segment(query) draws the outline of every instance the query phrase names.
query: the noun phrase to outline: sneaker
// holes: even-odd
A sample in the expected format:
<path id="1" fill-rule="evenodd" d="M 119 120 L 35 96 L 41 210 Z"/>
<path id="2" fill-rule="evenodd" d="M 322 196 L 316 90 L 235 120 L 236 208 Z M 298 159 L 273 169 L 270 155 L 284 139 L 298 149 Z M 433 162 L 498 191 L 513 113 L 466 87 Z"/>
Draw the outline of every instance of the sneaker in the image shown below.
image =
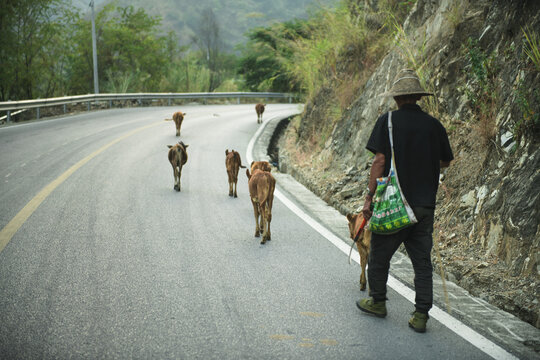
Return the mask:
<path id="1" fill-rule="evenodd" d="M 414 315 L 409 319 L 408 323 L 411 328 L 415 331 L 421 333 L 427 332 L 426 331 L 426 325 L 429 318 L 430 317 L 426 314 L 421 313 L 419 312 L 415 311 L 411 314 Z"/>
<path id="2" fill-rule="evenodd" d="M 366 299 L 362 299 L 356 302 L 358 308 L 363 311 L 374 315 L 378 317 L 382 318 L 386 317 L 387 313 L 386 304 L 385 306 L 385 301 L 375 302 L 371 297 Z"/>

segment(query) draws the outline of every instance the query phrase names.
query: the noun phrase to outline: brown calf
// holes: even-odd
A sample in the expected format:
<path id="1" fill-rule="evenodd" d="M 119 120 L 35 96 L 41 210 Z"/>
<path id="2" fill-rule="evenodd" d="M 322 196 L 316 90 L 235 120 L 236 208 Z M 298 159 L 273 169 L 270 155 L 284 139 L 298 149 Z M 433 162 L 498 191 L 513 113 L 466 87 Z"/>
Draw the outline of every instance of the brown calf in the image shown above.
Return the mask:
<path id="1" fill-rule="evenodd" d="M 263 116 L 263 112 L 264 114 L 266 104 L 265 104 L 260 103 L 256 104 L 255 108 L 257 115 L 257 123 L 262 123 Z"/>
<path id="2" fill-rule="evenodd" d="M 247 168 L 246 173 L 249 180 L 248 184 L 249 188 L 250 197 L 253 207 L 256 227 L 254 236 L 259 237 L 262 231 L 262 237 L 261 244 L 264 244 L 271 239 L 270 225 L 272 217 L 272 212 L 273 196 L 275 188 L 275 180 L 271 173 L 257 169 L 251 174 Z"/>
<path id="3" fill-rule="evenodd" d="M 370 247 L 371 236 L 371 232 L 367 226 L 363 229 L 360 230 L 360 228 L 364 219 L 362 214 L 360 213 L 355 215 L 351 214 L 347 214 L 346 217 L 347 217 L 350 234 L 351 239 L 356 243 L 357 247 L 360 257 L 361 272 L 360 279 L 360 290 L 363 291 L 366 289 L 366 269 Z"/>
<path id="4" fill-rule="evenodd" d="M 176 128 L 176 136 L 180 136 L 182 122 L 186 113 L 179 112 L 175 112 L 173 115 L 173 120 L 175 124 Z"/>
<path id="5" fill-rule="evenodd" d="M 188 146 L 181 141 L 175 145 L 166 145 L 169 149 L 168 156 L 169 161 L 173 169 L 174 179 L 174 189 L 177 191 L 181 191 L 181 186 L 180 179 L 183 165 L 187 162 L 188 156 L 186 150 Z"/>
<path id="6" fill-rule="evenodd" d="M 237 186 L 238 174 L 239 168 L 246 168 L 241 163 L 240 155 L 237 151 L 233 150 L 229 151 L 228 148 L 225 153 L 226 155 L 226 160 L 225 160 L 228 177 L 229 187 L 229 196 L 237 197 Z"/>

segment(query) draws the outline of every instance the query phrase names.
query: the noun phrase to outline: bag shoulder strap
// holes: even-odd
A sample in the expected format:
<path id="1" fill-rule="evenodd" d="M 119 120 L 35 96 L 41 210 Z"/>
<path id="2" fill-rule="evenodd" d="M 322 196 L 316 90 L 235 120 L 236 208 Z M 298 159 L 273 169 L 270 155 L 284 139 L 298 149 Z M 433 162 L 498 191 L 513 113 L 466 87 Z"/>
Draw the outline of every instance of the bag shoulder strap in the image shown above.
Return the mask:
<path id="1" fill-rule="evenodd" d="M 390 111 L 388 117 L 388 128 L 389 136 L 391 151 L 391 170 L 395 170 L 393 171 L 396 172 L 395 158 L 394 154 L 393 143 L 393 134 L 392 115 L 392 111 Z"/>

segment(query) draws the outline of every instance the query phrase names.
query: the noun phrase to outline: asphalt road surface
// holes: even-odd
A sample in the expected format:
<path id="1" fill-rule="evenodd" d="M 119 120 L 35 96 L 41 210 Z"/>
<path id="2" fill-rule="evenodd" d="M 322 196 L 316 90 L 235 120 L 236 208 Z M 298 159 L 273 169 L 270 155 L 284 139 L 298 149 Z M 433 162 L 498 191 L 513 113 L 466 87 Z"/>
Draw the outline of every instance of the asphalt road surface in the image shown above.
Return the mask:
<path id="1" fill-rule="evenodd" d="M 416 334 L 406 324 L 414 305 L 390 290 L 389 315 L 383 320 L 358 311 L 354 301 L 367 295 L 358 288 L 359 266 L 349 266 L 346 256 L 277 199 L 273 202 L 272 241 L 262 246 L 254 235 L 254 220 L 244 172 L 239 173 L 238 198 L 229 198 L 224 150 L 239 150 L 244 162 L 248 143 L 259 127 L 253 104 L 138 108 L 99 111 L 0 128 L 0 260 L 0 358 L 45 359 L 127 359 L 484 359 L 490 357 L 432 318 L 426 334 Z M 167 158 L 167 145 L 177 142 L 173 122 L 163 120 L 179 109 L 186 113 L 181 138 L 188 146 L 189 159 L 182 172 L 182 192 L 173 191 L 173 173 Z M 268 104 L 264 119 L 298 111 L 298 105 Z"/>

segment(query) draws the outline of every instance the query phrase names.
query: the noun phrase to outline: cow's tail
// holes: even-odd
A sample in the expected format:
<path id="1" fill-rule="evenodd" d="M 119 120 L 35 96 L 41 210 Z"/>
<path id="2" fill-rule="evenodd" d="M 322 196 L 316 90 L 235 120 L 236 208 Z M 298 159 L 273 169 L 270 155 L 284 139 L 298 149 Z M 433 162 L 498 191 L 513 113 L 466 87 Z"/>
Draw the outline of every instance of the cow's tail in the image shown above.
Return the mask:
<path id="1" fill-rule="evenodd" d="M 246 168 L 246 166 L 243 166 L 242 163 L 240 155 L 238 152 L 234 152 L 234 155 L 236 159 L 239 164 L 240 168 Z"/>
<path id="2" fill-rule="evenodd" d="M 250 177 L 251 179 L 251 173 L 250 175 L 249 169 L 246 169 L 246 175 L 249 181 Z"/>

